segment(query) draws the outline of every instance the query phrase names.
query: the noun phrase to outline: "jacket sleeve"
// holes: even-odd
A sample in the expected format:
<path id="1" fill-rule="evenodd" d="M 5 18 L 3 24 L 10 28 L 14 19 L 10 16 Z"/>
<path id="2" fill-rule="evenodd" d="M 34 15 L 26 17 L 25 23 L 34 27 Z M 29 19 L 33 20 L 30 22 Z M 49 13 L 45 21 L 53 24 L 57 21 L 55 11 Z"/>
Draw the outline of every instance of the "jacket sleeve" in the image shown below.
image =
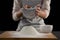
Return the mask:
<path id="1" fill-rule="evenodd" d="M 43 11 L 44 9 L 46 13 L 46 17 L 44 18 L 47 18 L 49 16 L 50 12 L 50 6 L 51 0 L 43 0 L 42 9 Z"/>
<path id="2" fill-rule="evenodd" d="M 17 21 L 21 18 L 17 18 L 16 14 L 18 14 L 16 12 L 20 10 L 21 6 L 20 5 L 20 0 L 14 0 L 13 7 L 12 13 L 12 17 L 14 21 Z"/>

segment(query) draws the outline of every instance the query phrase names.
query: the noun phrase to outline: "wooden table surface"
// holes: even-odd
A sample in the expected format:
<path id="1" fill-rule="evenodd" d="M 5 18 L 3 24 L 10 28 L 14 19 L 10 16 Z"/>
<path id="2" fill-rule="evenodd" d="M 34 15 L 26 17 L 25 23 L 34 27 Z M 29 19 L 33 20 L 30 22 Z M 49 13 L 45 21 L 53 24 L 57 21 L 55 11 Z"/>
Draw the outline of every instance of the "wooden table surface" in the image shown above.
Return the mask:
<path id="1" fill-rule="evenodd" d="M 12 31 L 7 31 L 5 32 L 0 35 L 0 39 L 5 40 L 57 40 L 57 37 L 52 33 L 40 33 L 40 35 L 36 36 L 31 37 L 33 36 L 22 36 L 18 33 L 20 32 Z"/>

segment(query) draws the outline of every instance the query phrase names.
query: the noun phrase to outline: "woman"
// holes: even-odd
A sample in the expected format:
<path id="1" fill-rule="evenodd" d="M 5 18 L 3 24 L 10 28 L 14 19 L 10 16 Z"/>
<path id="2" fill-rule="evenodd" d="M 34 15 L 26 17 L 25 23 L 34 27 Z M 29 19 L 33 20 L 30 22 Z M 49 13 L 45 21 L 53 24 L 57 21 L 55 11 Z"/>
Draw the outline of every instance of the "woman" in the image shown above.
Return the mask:
<path id="1" fill-rule="evenodd" d="M 35 11 L 36 11 L 36 14 L 38 17 L 35 18 L 35 19 L 33 19 L 33 21 L 29 20 L 26 19 L 25 17 L 24 18 L 22 12 L 21 8 L 22 8 L 22 3 L 21 0 L 14 0 L 13 11 L 12 13 L 13 20 L 17 21 L 20 20 L 19 24 L 18 25 L 17 31 L 20 31 L 25 24 L 27 26 L 28 24 L 33 22 L 33 23 L 39 23 L 40 25 L 45 25 L 44 20 L 43 19 L 46 19 L 49 16 L 49 13 L 50 13 L 50 2 L 51 2 L 51 0 L 41 0 L 41 2 L 42 4 L 40 5 L 41 7 L 39 7 L 38 5 L 36 5 L 36 10 Z M 29 8 L 29 6 L 28 5 L 24 6 L 25 8 Z M 34 27 L 36 28 L 38 31 L 37 26 Z M 27 25 L 26 24 L 27 24 Z"/>

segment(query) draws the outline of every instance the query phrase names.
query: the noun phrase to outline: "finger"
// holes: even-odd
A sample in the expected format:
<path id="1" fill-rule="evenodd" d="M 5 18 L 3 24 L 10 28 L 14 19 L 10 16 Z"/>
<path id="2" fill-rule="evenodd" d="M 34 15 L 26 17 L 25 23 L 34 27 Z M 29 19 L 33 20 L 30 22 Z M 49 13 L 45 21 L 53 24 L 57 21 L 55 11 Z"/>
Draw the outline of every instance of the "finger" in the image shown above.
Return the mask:
<path id="1" fill-rule="evenodd" d="M 36 12 L 39 12 L 41 10 L 36 9 Z"/>
<path id="2" fill-rule="evenodd" d="M 36 13 L 35 11 L 36 15 L 38 15 L 37 12 L 38 14 L 37 10 Z"/>
<path id="3" fill-rule="evenodd" d="M 29 5 L 24 5 L 23 7 L 26 9 L 31 8 L 31 6 Z"/>
<path id="4" fill-rule="evenodd" d="M 26 9 L 27 9 L 27 6 L 29 5 L 27 5 L 22 6 Z"/>
<path id="5" fill-rule="evenodd" d="M 29 6 L 28 4 L 27 8 L 31 8 L 30 4 Z"/>
<path id="6" fill-rule="evenodd" d="M 36 10 L 36 15 L 38 15 L 38 12 Z"/>
<path id="7" fill-rule="evenodd" d="M 37 8 L 35 9 L 40 11 L 40 7 L 35 7 Z"/>
<path id="8" fill-rule="evenodd" d="M 35 12 L 38 13 L 38 11 Z"/>
<path id="9" fill-rule="evenodd" d="M 40 11 L 40 7 L 36 7 L 36 12 L 39 12 Z"/>

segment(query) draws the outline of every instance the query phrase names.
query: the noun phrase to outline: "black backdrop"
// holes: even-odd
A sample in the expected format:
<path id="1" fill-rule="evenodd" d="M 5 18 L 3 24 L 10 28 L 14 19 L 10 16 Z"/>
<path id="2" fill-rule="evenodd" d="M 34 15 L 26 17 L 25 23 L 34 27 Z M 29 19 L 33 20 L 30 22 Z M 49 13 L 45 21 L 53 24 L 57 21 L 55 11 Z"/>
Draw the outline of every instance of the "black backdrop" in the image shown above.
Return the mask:
<path id="1" fill-rule="evenodd" d="M 1 0 L 0 3 L 0 30 L 4 31 L 2 30 L 6 31 L 7 30 L 15 30 L 17 28 L 18 22 L 13 21 L 12 16 L 12 10 L 13 4 L 13 0 Z M 50 24 L 54 26 L 54 31 L 60 31 L 60 19 L 59 15 L 60 17 L 59 12 L 59 1 L 57 0 L 52 0 L 51 3 L 51 10 L 50 15 L 46 20 L 45 18 L 45 23 L 48 24 Z"/>

